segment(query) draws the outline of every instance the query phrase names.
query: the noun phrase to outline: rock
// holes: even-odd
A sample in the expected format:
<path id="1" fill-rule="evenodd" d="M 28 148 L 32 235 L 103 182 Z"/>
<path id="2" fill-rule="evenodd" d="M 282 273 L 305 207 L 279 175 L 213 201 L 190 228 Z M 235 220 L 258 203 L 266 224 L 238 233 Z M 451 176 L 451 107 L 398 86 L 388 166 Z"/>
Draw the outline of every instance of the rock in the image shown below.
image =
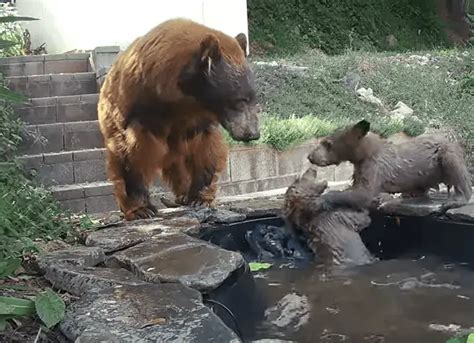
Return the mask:
<path id="1" fill-rule="evenodd" d="M 37 241 L 35 240 L 34 244 L 40 251 L 45 253 L 49 253 L 60 250 L 65 250 L 71 247 L 72 246 L 68 244 L 63 241 L 59 240 L 45 241 Z"/>
<path id="2" fill-rule="evenodd" d="M 214 245 L 183 234 L 174 234 L 165 236 L 156 236 L 131 248 L 115 253 L 106 263 L 110 266 L 119 266 L 127 268 L 143 279 L 150 282 L 178 282 L 201 291 L 209 291 L 216 288 L 221 284 L 236 270 L 244 265 L 244 260 L 240 254 L 222 249 Z"/>
<path id="3" fill-rule="evenodd" d="M 216 209 L 207 220 L 209 222 L 219 224 L 227 224 L 244 221 L 247 218 L 244 214 L 231 211 L 232 210 L 220 209 Z"/>
<path id="4" fill-rule="evenodd" d="M 96 247 L 90 247 L 79 246 L 64 250 L 60 250 L 47 254 L 38 256 L 37 263 L 39 268 L 42 272 L 46 272 L 47 267 L 53 264 L 59 263 L 63 263 L 77 266 L 88 267 L 93 267 L 105 261 L 105 255 L 104 251 L 100 248 Z"/>
<path id="5" fill-rule="evenodd" d="M 299 295 L 295 293 L 289 293 L 282 298 L 275 306 L 268 308 L 265 312 L 265 318 L 275 326 L 282 328 L 289 328 L 297 330 L 310 320 L 311 306 L 307 297 L 303 295 Z"/>
<path id="6" fill-rule="evenodd" d="M 202 304 L 200 293 L 196 291 L 179 284 L 147 284 L 136 286 L 126 286 L 116 289 L 106 289 L 95 292 L 87 293 L 67 309 L 65 317 L 60 326 L 61 331 L 72 341 L 77 342 L 214 342 L 241 342 L 236 334 L 232 331 L 209 309 Z"/>
<path id="7" fill-rule="evenodd" d="M 183 215 L 186 217 L 193 218 L 197 219 L 200 223 L 205 223 L 226 224 L 243 221 L 246 219 L 245 215 L 238 213 L 233 212 L 225 209 L 209 208 L 203 208 L 199 209 L 191 209 Z"/>
<path id="8" fill-rule="evenodd" d="M 226 205 L 231 211 L 245 215 L 247 219 L 253 219 L 257 218 L 277 216 L 281 214 L 281 210 L 283 205 L 283 198 L 263 198 L 265 199 L 252 200 L 232 203 L 228 205 Z"/>
<path id="9" fill-rule="evenodd" d="M 156 235 L 174 232 L 191 232 L 199 230 L 200 226 L 198 220 L 187 218 L 172 218 L 168 219 L 154 220 L 140 224 L 135 223 L 131 224 L 126 223 L 120 226 L 103 229 L 92 232 L 87 236 L 85 244 L 88 246 L 94 246 L 101 247 L 106 252 L 112 252 L 124 249 L 145 241 Z"/>
<path id="10" fill-rule="evenodd" d="M 45 268 L 45 278 L 55 287 L 68 292 L 74 295 L 79 296 L 86 292 L 123 285 L 136 285 L 145 284 L 145 282 L 139 279 L 130 272 L 124 269 L 101 268 L 91 267 L 76 266 L 65 263 L 52 263 Z"/>
<path id="11" fill-rule="evenodd" d="M 367 89 L 362 87 L 362 88 L 357 89 L 356 93 L 359 98 L 363 101 L 375 104 L 383 108 L 383 104 L 381 100 L 373 95 L 373 90 L 370 88 Z"/>
<path id="12" fill-rule="evenodd" d="M 297 341 L 293 341 L 283 340 L 270 338 L 268 339 L 262 339 L 251 341 L 251 343 L 292 343 Z"/>
<path id="13" fill-rule="evenodd" d="M 345 86 L 350 90 L 354 92 L 356 92 L 359 87 L 359 86 L 361 82 L 361 76 L 355 73 L 349 72 L 344 76 L 343 81 Z"/>
<path id="14" fill-rule="evenodd" d="M 446 201 L 446 194 L 435 193 L 428 196 L 429 197 L 417 198 L 397 198 L 383 203 L 377 208 L 381 213 L 387 215 L 396 215 L 420 217 L 440 213 L 441 207 L 444 201 Z"/>
<path id="15" fill-rule="evenodd" d="M 466 205 L 462 207 L 454 209 L 451 209 L 446 212 L 446 216 L 450 219 L 457 221 L 461 221 L 474 222 L 474 197 L 472 197 L 470 202 Z"/>
<path id="16" fill-rule="evenodd" d="M 392 119 L 399 120 L 403 120 L 408 117 L 412 116 L 413 112 L 413 111 L 410 107 L 403 103 L 404 102 L 399 101 L 395 106 L 394 109 L 390 112 L 390 116 Z"/>

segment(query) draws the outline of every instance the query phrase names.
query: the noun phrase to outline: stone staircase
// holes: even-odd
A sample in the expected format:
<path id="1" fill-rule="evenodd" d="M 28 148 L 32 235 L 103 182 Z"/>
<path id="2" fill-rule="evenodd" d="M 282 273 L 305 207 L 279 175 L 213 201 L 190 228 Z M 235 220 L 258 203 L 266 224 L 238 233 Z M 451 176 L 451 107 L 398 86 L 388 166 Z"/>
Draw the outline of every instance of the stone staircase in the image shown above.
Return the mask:
<path id="1" fill-rule="evenodd" d="M 70 54 L 12 57 L 0 59 L 0 70 L 7 79 L 11 89 L 30 97 L 30 103 L 17 106 L 15 110 L 18 116 L 27 123 L 27 130 L 32 134 L 23 141 L 20 147 L 20 160 L 28 170 L 32 172 L 36 179 L 46 186 L 50 187 L 55 197 L 66 208 L 74 212 L 86 212 L 90 213 L 105 212 L 118 209 L 112 194 L 112 188 L 106 177 L 103 141 L 99 129 L 97 118 L 98 84 L 96 74 L 91 65 L 91 53 L 76 53 Z"/>

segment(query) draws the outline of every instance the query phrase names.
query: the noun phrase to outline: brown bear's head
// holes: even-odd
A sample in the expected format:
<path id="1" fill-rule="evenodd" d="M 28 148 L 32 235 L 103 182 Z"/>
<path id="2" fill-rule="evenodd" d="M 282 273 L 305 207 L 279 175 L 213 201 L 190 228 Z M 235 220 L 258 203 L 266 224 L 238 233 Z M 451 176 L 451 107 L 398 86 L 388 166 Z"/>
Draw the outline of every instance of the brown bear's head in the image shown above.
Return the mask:
<path id="1" fill-rule="evenodd" d="M 308 156 L 309 161 L 313 164 L 321 167 L 339 164 L 344 161 L 357 162 L 363 151 L 360 151 L 363 146 L 362 144 L 362 140 L 368 133 L 370 129 L 370 122 L 363 120 L 348 128 L 344 129 L 329 136 L 322 138 Z"/>
<path id="2" fill-rule="evenodd" d="M 206 107 L 216 114 L 221 125 L 229 132 L 233 139 L 240 141 L 246 141 L 257 140 L 260 136 L 260 132 L 253 74 L 246 60 L 247 40 L 245 34 L 241 33 L 234 38 L 223 35 L 218 36 L 210 32 L 201 42 L 199 49 L 194 55 L 190 63 L 185 66 L 180 75 L 179 86 L 184 93 L 195 98 Z"/>

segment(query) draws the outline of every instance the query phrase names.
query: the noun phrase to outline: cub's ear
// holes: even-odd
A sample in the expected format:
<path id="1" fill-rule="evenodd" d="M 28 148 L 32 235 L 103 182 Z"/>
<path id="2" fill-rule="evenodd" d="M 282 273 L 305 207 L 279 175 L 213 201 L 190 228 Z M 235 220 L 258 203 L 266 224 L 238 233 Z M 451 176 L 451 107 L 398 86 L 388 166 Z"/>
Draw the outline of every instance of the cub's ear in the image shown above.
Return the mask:
<path id="1" fill-rule="evenodd" d="M 201 41 L 200 46 L 200 58 L 201 66 L 204 67 L 207 72 L 210 72 L 213 63 L 216 63 L 222 57 L 220 45 L 218 38 L 213 34 L 209 34 Z"/>
<path id="2" fill-rule="evenodd" d="M 370 124 L 369 122 L 365 120 L 362 120 L 360 121 L 354 125 L 352 129 L 356 134 L 359 139 L 365 136 L 370 130 Z"/>
<path id="3" fill-rule="evenodd" d="M 301 179 L 303 179 L 311 181 L 315 181 L 317 177 L 317 170 L 316 166 L 312 165 L 310 165 L 310 167 L 302 174 Z"/>
<path id="4" fill-rule="evenodd" d="M 243 33 L 239 33 L 235 38 L 239 44 L 241 48 L 244 52 L 244 53 L 247 58 L 247 38 L 245 34 Z"/>

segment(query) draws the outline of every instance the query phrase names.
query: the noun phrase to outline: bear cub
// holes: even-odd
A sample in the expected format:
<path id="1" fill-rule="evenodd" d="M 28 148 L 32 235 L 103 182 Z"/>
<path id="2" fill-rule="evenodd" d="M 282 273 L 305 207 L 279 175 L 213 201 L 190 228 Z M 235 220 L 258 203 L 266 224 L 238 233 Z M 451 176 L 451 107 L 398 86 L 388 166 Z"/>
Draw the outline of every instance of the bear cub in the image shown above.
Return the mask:
<path id="1" fill-rule="evenodd" d="M 382 193 L 398 193 L 422 196 L 427 194 L 431 188 L 438 188 L 440 183 L 444 183 L 448 188 L 453 187 L 454 192 L 442 206 L 441 211 L 445 212 L 449 209 L 463 206 L 469 201 L 472 195 L 472 182 L 466 164 L 463 151 L 460 145 L 449 141 L 440 135 L 424 135 L 414 138 L 409 141 L 396 144 L 387 141 L 370 131 L 370 122 L 363 120 L 354 125 L 321 139 L 317 145 L 308 156 L 309 161 L 314 165 L 321 166 L 337 165 L 342 162 L 349 161 L 354 165 L 353 184 L 348 190 L 328 192 L 320 197 L 313 205 L 319 209 L 330 209 L 335 207 L 368 208 L 374 199 Z"/>

